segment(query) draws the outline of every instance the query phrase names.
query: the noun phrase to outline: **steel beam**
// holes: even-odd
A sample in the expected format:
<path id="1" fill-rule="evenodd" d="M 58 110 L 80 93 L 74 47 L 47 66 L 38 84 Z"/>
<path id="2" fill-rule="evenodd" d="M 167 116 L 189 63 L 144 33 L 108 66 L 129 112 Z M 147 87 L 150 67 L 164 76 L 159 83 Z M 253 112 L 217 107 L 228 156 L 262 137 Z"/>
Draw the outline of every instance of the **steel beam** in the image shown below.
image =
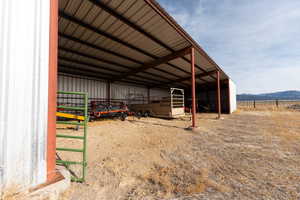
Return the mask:
<path id="1" fill-rule="evenodd" d="M 195 64 L 195 67 L 198 69 L 203 72 L 207 72 L 207 71 L 203 69 L 199 66 Z M 181 58 L 188 63 L 190 63 L 190 62 L 187 58 L 183 57 Z M 211 77 L 216 80 L 216 77 L 215 77 L 211 74 L 212 75 L 208 75 Z"/>
<path id="2" fill-rule="evenodd" d="M 92 43 L 85 41 L 82 40 L 72 36 L 67 35 L 63 33 L 59 33 L 59 37 L 62 37 L 72 41 L 80 44 L 83 45 L 90 47 L 97 50 L 102 51 L 106 53 L 112 54 L 113 55 L 130 61 L 136 63 L 140 64 L 143 63 L 139 61 L 130 57 L 126 56 L 116 52 L 106 49 Z"/>
<path id="3" fill-rule="evenodd" d="M 160 58 L 146 51 L 120 39 L 110 34 L 98 29 L 94 27 L 89 24 L 83 22 L 75 17 L 72 16 L 67 14 L 62 11 L 59 11 L 59 15 L 64 18 L 85 28 L 100 35 L 105 37 L 108 38 L 113 41 L 121 44 L 138 52 L 152 58 L 153 59 L 157 59 Z M 165 63 L 172 67 L 185 72 L 185 73 L 189 73 L 188 72 L 170 63 Z"/>
<path id="4" fill-rule="evenodd" d="M 106 81 L 111 80 L 107 77 L 101 76 L 92 71 L 83 70 L 79 69 L 72 69 L 71 71 L 69 66 L 60 66 L 59 68 L 59 72 L 64 73 L 77 75 L 82 76 L 87 76 L 92 77 L 97 79 L 108 80 Z M 121 80 L 120 82 L 128 83 L 138 85 L 142 85 L 148 87 L 149 87 L 150 83 L 149 84 L 145 84 L 147 83 L 136 80 L 133 81 L 129 80 Z"/>
<path id="5" fill-rule="evenodd" d="M 75 60 L 67 57 L 59 56 L 58 57 L 59 61 L 66 61 L 79 64 L 84 65 L 91 67 L 92 67 L 105 70 L 106 71 L 117 73 L 119 74 L 120 72 L 119 70 L 113 69 L 112 69 L 108 67 L 97 65 L 90 63 L 80 60 L 79 62 L 79 60 Z"/>
<path id="6" fill-rule="evenodd" d="M 84 22 L 80 20 L 75 17 L 65 13 L 63 11 L 59 11 L 59 16 L 60 16 L 70 21 L 79 25 L 96 33 L 110 39 L 114 41 L 130 48 L 136 51 L 146 55 L 150 57 L 152 57 L 152 55 L 144 50 L 134 46 L 108 33 L 96 28 L 89 24 L 85 23 Z"/>
<path id="7" fill-rule="evenodd" d="M 217 102 L 216 107 L 217 105 L 218 119 L 222 118 L 221 117 L 221 98 L 220 83 L 220 71 L 218 70 L 216 71 L 217 79 L 217 91 L 216 89 L 217 96 L 216 94 L 217 98 Z"/>
<path id="8" fill-rule="evenodd" d="M 169 50 L 171 50 L 171 48 L 167 45 L 165 44 L 160 40 L 155 37 L 149 33 L 147 32 L 139 26 L 133 23 L 125 17 L 118 13 L 116 11 L 109 7 L 101 1 L 97 0 L 88 0 L 98 6 L 100 8 L 104 10 L 108 13 L 116 18 L 129 26 L 135 30 L 139 32 L 147 37 L 161 46 Z"/>
<path id="9" fill-rule="evenodd" d="M 101 62 L 113 65 L 119 67 L 126 69 L 131 69 L 131 68 L 125 65 L 117 63 L 113 61 L 108 60 L 100 58 L 96 56 L 90 55 L 86 53 L 81 52 L 71 49 L 60 46 L 59 45 L 59 49 L 67 52 L 79 55 L 85 57 L 92 59 L 97 60 Z"/>
<path id="10" fill-rule="evenodd" d="M 106 60 L 101 59 L 95 56 L 89 55 L 85 53 L 80 52 L 65 48 L 61 47 L 60 49 L 64 51 L 68 52 L 81 56 L 92 59 L 97 60 L 101 62 L 106 62 L 106 61 Z M 143 73 L 151 75 L 155 77 L 157 77 L 170 81 L 172 81 L 172 79 L 167 78 L 163 76 L 148 72 L 143 72 Z M 151 80 L 151 78 L 145 77 L 140 76 L 142 75 L 136 75 L 134 76 L 146 79 L 144 78 Z M 132 68 L 122 65 L 120 66 L 116 66 L 118 67 L 122 67 L 128 69 L 132 69 Z M 86 62 L 74 60 L 75 64 L 76 62 L 81 63 L 86 63 Z M 101 67 L 97 65 L 93 65 L 89 64 L 90 66 L 97 67 Z M 111 69 L 110 71 L 119 72 L 120 74 L 120 71 Z M 109 68 L 105 67 L 101 66 L 102 69 L 107 69 Z M 158 82 L 160 81 L 153 79 L 152 79 L 153 81 Z M 159 71 L 167 73 L 168 72 L 162 71 L 164 70 L 159 70 Z M 107 61 L 108 63 L 111 64 L 113 64 L 109 62 L 111 61 Z M 68 60 L 71 60 L 69 57 Z M 183 84 L 186 86 L 188 85 Z M 177 77 L 179 76 L 174 76 Z M 165 82 L 160 82 L 163 83 Z"/>
<path id="11" fill-rule="evenodd" d="M 115 75 L 113 74 L 107 73 L 100 71 L 99 72 L 99 68 L 92 67 L 84 68 L 72 65 L 68 65 L 62 64 L 58 62 L 59 68 L 64 68 L 68 69 L 72 71 L 73 70 L 79 70 L 83 71 L 92 72 L 98 74 L 104 75 L 105 79 L 110 79 Z"/>
<path id="12" fill-rule="evenodd" d="M 122 58 L 136 63 L 141 65 L 144 63 L 129 57 L 103 48 L 90 43 L 85 41 L 83 41 L 77 38 L 60 33 L 59 36 L 62 37 L 66 38 L 74 42 L 76 42 L 82 44 L 100 51 L 103 51 Z M 153 69 L 157 70 L 157 71 L 171 75 L 178 78 L 179 76 L 164 70 L 154 67 Z M 155 74 L 148 72 L 143 72 L 156 77 L 158 77 L 166 79 L 165 77 Z M 184 70 L 183 71 L 180 67 L 178 70 L 179 70 L 188 74 L 190 74 Z M 103 63 L 104 62 L 108 62 L 105 60 L 97 57 L 98 60 L 101 59 Z M 61 49 L 66 51 L 66 48 L 62 47 L 60 47 Z M 132 69 L 132 68 L 125 66 L 128 69 Z M 178 68 L 177 66 L 173 66 L 173 68 Z M 85 54 L 85 57 L 89 56 L 87 55 L 89 54 Z M 77 54 L 80 53 L 79 51 Z M 124 67 L 124 66 L 125 65 L 121 66 Z M 167 80 L 172 80 L 170 79 L 169 79 Z M 171 65 L 170 63 L 169 65 Z"/>
<path id="13" fill-rule="evenodd" d="M 191 76 L 187 76 L 189 77 L 180 78 L 175 80 L 173 80 L 169 82 L 165 83 L 167 85 L 175 83 L 179 83 L 185 81 L 187 81 L 191 79 Z M 195 75 L 195 78 L 199 78 L 203 77 L 208 76 L 211 74 L 217 73 L 216 72 L 216 70 L 214 70 L 212 71 L 206 72 Z M 152 88 L 155 87 L 160 86 L 162 85 L 156 84 L 151 86 Z"/>
<path id="14" fill-rule="evenodd" d="M 113 65 L 117 67 L 120 67 L 126 69 L 132 70 L 132 68 L 124 65 L 107 60 L 94 56 L 84 53 L 77 51 L 62 47 L 59 47 L 59 49 L 64 51 L 79 55 L 90 59 L 98 60 L 98 61 Z M 155 74 L 148 72 L 144 72 L 142 73 L 146 73 L 155 77 L 159 77 L 166 80 L 170 81 L 172 79 L 166 78 L 166 77 Z M 157 68 L 158 71 L 163 72 L 167 74 L 172 75 L 172 74 L 167 72 L 163 70 L 158 70 Z M 177 75 L 174 77 L 178 77 Z"/>
<path id="15" fill-rule="evenodd" d="M 50 8 L 49 14 L 50 12 L 49 20 L 50 18 L 49 37 L 49 61 L 48 78 L 49 82 L 48 87 L 48 112 L 47 135 L 47 145 L 46 149 L 47 163 L 46 161 L 47 169 L 47 175 L 46 173 L 48 183 L 54 181 L 57 173 L 56 168 L 56 121 L 57 91 L 57 64 L 58 42 L 58 0 L 50 0 L 49 4 Z"/>
<path id="16" fill-rule="evenodd" d="M 97 0 L 88 0 L 98 6 L 100 8 L 104 10 L 119 20 L 126 24 L 132 28 L 145 36 L 161 46 L 168 50 L 172 52 L 172 53 L 175 52 L 173 49 L 162 41 L 157 38 L 149 33 L 139 26 L 133 23 L 125 17 L 118 13 L 114 10 L 102 2 Z M 204 72 L 205 72 L 205 70 L 195 64 L 196 67 L 200 70 Z M 184 57 L 182 56 L 180 57 L 186 61 L 189 61 Z"/>
<path id="17" fill-rule="evenodd" d="M 192 88 L 191 86 L 192 102 L 192 128 L 196 127 L 196 98 L 195 89 L 196 91 L 195 84 L 195 50 L 192 46 L 191 51 L 191 55 L 190 53 L 191 59 L 191 72 L 192 76 L 191 78 L 191 82 Z"/>
<path id="18" fill-rule="evenodd" d="M 103 79 L 108 80 L 112 80 L 115 75 L 113 74 L 112 74 L 101 72 L 100 73 L 98 68 L 91 67 L 83 69 L 83 68 L 77 66 L 71 65 L 66 65 L 58 63 L 60 68 L 62 68 L 62 67 L 66 69 L 68 69 L 72 71 L 73 70 L 79 70 L 83 72 L 84 74 L 84 71 L 91 72 L 99 74 L 104 75 Z M 148 80 L 143 82 L 148 83 L 147 86 L 150 84 L 153 84 L 153 82 L 158 82 L 155 80 L 150 81 L 148 78 Z M 129 78 L 126 79 L 128 80 L 135 81 L 142 82 L 140 81 L 135 79 Z"/>
<path id="19" fill-rule="evenodd" d="M 59 57 L 59 61 L 62 60 L 83 65 L 84 65 L 89 68 L 93 68 L 95 70 L 105 70 L 111 72 L 118 73 L 116 74 L 110 74 L 114 76 L 119 76 L 120 73 L 123 73 L 118 70 L 113 69 L 103 66 L 95 65 L 87 62 L 81 61 L 76 60 L 60 56 Z M 166 83 L 161 81 L 160 81 L 156 79 L 151 78 L 140 75 L 135 75 L 136 77 L 150 80 L 154 82 L 159 82 L 163 84 Z M 155 74 L 149 73 L 149 75 L 151 75 L 155 77 Z"/>
<path id="20" fill-rule="evenodd" d="M 190 53 L 190 47 L 186 48 L 185 48 L 176 52 L 163 57 L 149 63 L 147 63 L 140 67 L 136 69 L 134 69 L 119 76 L 112 80 L 114 81 L 126 78 L 126 77 L 131 76 L 149 69 L 153 68 L 157 66 L 165 63 L 169 61 L 177 58 L 187 54 Z"/>

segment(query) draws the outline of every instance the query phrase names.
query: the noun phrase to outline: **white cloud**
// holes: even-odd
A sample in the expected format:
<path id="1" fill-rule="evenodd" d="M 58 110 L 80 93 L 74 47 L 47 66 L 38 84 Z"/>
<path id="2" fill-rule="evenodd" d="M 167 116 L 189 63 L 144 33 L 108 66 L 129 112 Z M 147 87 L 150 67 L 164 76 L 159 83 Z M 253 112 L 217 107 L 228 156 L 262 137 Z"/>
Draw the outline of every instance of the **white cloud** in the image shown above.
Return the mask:
<path id="1" fill-rule="evenodd" d="M 249 1 L 243 0 L 238 1 L 234 0 L 197 0 L 185 1 L 159 0 L 163 5 L 171 14 L 199 43 L 208 53 L 232 78 L 236 82 L 239 93 L 248 92 L 255 92 L 253 93 L 293 89 L 300 89 L 300 0 L 253 0 Z M 191 5 L 187 3 L 193 2 Z"/>

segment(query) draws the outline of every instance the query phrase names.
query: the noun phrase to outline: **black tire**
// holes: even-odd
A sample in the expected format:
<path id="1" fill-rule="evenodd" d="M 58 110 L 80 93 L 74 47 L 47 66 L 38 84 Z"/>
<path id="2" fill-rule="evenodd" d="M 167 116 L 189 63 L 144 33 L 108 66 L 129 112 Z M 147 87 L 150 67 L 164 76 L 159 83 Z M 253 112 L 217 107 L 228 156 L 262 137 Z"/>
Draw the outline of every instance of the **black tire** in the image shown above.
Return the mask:
<path id="1" fill-rule="evenodd" d="M 126 113 L 122 113 L 120 117 L 121 121 L 125 121 L 127 117 L 127 114 Z"/>
<path id="2" fill-rule="evenodd" d="M 144 113 L 144 117 L 148 118 L 149 116 L 150 118 L 150 113 L 151 112 L 147 111 Z"/>
<path id="3" fill-rule="evenodd" d="M 141 118 L 142 114 L 140 111 L 136 113 L 135 112 L 135 116 L 139 119 Z"/>

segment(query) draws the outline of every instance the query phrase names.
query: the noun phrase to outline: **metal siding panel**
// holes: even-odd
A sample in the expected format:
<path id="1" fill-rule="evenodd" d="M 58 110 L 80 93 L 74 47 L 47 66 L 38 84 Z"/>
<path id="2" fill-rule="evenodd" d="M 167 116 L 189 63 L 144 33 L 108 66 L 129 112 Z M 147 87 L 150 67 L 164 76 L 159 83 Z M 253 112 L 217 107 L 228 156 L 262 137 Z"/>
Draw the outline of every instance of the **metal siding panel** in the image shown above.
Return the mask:
<path id="1" fill-rule="evenodd" d="M 230 113 L 231 113 L 237 110 L 237 106 L 236 93 L 236 86 L 234 82 L 230 79 L 229 80 L 230 96 Z"/>
<path id="2" fill-rule="evenodd" d="M 114 99 L 128 99 L 131 94 L 136 95 L 134 96 L 139 96 L 141 95 L 145 97 L 146 99 L 147 95 L 147 88 L 145 87 L 138 87 L 138 86 L 122 84 L 118 84 L 114 83 L 115 84 L 111 84 L 111 98 Z"/>
<path id="3" fill-rule="evenodd" d="M 81 76 L 75 77 L 76 76 L 69 77 L 67 77 L 72 75 L 66 75 L 68 74 L 61 75 L 61 73 L 58 77 L 58 82 L 59 90 L 68 91 L 87 92 L 90 99 L 91 98 L 105 98 L 106 96 L 106 83 L 102 81 L 98 80 L 91 80 L 86 77 Z M 60 88 L 61 85 L 68 85 L 68 87 L 64 88 L 65 87 Z"/>
<path id="4" fill-rule="evenodd" d="M 1 0 L 0 5 L 1 20 L 0 27 L 0 106 L 0 195 L 2 190 L 8 190 L 12 187 L 17 190 L 20 189 L 25 189 L 45 182 L 47 173 L 46 164 L 47 117 L 48 115 L 48 76 L 49 64 L 48 60 L 49 52 L 49 20 L 50 2 L 37 0 L 27 1 L 19 1 Z"/>
<path id="5" fill-rule="evenodd" d="M 165 90 L 161 89 L 150 89 L 150 98 L 152 99 L 164 97 L 169 97 L 170 95 L 170 90 L 166 90 L 165 88 Z"/>

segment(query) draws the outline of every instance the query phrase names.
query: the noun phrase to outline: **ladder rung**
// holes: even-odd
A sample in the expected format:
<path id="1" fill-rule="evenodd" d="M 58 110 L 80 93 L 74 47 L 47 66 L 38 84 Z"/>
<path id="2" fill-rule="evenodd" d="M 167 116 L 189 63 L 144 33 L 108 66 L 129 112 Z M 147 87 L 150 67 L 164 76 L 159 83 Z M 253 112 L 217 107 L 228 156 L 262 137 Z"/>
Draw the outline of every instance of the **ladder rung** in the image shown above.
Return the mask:
<path id="1" fill-rule="evenodd" d="M 56 137 L 63 138 L 77 139 L 86 139 L 82 136 L 78 136 L 64 135 L 59 134 L 57 135 L 56 136 Z"/>
<path id="2" fill-rule="evenodd" d="M 77 149 L 67 148 L 56 148 L 57 151 L 64 151 L 77 152 L 82 152 L 85 150 L 81 149 Z"/>
<path id="3" fill-rule="evenodd" d="M 86 96 L 87 94 L 88 93 L 76 92 L 68 92 L 62 91 L 58 91 L 57 94 L 66 94 L 77 95 L 81 95 Z"/>
<path id="4" fill-rule="evenodd" d="M 84 123 L 80 122 L 65 121 L 64 121 L 58 121 L 55 123 L 60 124 L 73 125 L 85 126 L 84 125 Z"/>
<path id="5" fill-rule="evenodd" d="M 61 109 L 74 110 L 83 110 L 83 111 L 87 108 L 83 107 L 79 107 L 65 106 L 57 106 L 57 108 Z"/>
<path id="6" fill-rule="evenodd" d="M 69 161 L 60 160 L 56 160 L 56 163 L 59 164 L 74 165 L 85 165 L 84 162 Z"/>
<path id="7" fill-rule="evenodd" d="M 84 178 L 77 178 L 72 176 L 71 179 L 72 182 L 77 182 L 81 183 L 84 182 Z"/>

